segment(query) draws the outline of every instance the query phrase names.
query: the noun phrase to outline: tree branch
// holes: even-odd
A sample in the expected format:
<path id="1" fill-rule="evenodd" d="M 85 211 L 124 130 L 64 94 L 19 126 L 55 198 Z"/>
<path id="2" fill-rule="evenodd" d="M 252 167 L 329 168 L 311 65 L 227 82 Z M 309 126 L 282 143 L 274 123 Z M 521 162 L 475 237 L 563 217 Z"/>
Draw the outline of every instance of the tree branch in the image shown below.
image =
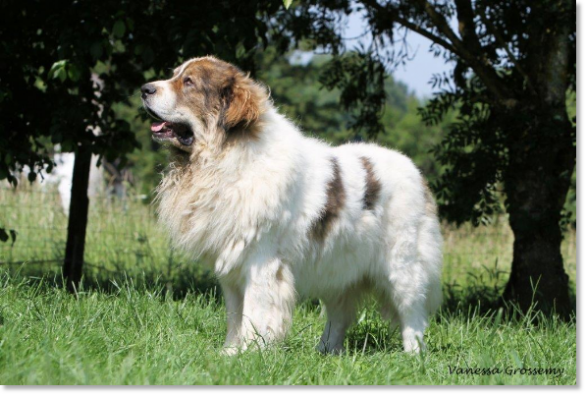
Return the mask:
<path id="1" fill-rule="evenodd" d="M 433 42 L 456 54 L 457 52 L 455 47 L 448 42 L 430 32 L 429 30 L 425 29 L 418 25 L 396 15 L 395 20 L 396 22 L 410 30 L 411 30 L 427 38 Z"/>
<path id="2" fill-rule="evenodd" d="M 376 0 L 361 0 L 366 8 L 378 12 L 381 19 L 389 18 L 392 23 L 396 23 L 427 38 L 458 56 L 475 72 L 495 98 L 504 102 L 509 99 L 508 90 L 495 70 L 487 60 L 474 29 L 474 14 L 470 0 L 456 0 L 459 4 L 457 11 L 464 25 L 466 25 L 463 40 L 459 38 L 449 25 L 447 20 L 428 0 L 413 0 L 421 14 L 428 18 L 437 30 L 439 34 L 434 33 L 418 24 L 408 20 L 411 18 L 400 15 L 400 11 L 396 6 L 382 5 Z"/>
<path id="3" fill-rule="evenodd" d="M 443 15 L 439 13 L 429 1 L 425 0 L 416 0 L 417 4 L 426 12 L 432 22 L 440 32 L 448 38 L 456 50 L 455 54 L 463 58 L 485 84 L 488 90 L 500 100 L 504 100 L 508 99 L 507 90 L 503 83 L 492 66 L 489 66 L 484 62 L 482 53 L 476 53 L 474 48 L 469 48 L 459 38 L 451 28 Z"/>
<path id="4" fill-rule="evenodd" d="M 479 41 L 479 38 L 476 33 L 476 28 L 474 19 L 475 17 L 471 2 L 467 0 L 455 0 L 455 3 L 457 11 L 457 18 L 459 22 L 459 33 L 465 45 L 478 54 L 482 54 L 483 51 Z"/>
<path id="5" fill-rule="evenodd" d="M 424 10 L 434 24 L 436 26 L 440 33 L 444 34 L 455 47 L 460 51 L 465 51 L 459 55 L 465 57 L 466 53 L 465 54 L 466 50 L 463 46 L 461 41 L 454 32 L 449 25 L 445 17 L 438 12 L 431 3 L 426 0 L 415 0 Z"/>
<path id="6" fill-rule="evenodd" d="M 386 8 L 386 7 L 379 4 L 377 0 L 363 0 L 362 3 L 380 13 L 387 14 L 392 21 L 392 22 L 396 22 L 410 30 L 411 30 L 427 38 L 437 44 L 454 53 L 456 53 L 456 49 L 450 43 L 419 25 L 399 16 L 395 9 Z"/>

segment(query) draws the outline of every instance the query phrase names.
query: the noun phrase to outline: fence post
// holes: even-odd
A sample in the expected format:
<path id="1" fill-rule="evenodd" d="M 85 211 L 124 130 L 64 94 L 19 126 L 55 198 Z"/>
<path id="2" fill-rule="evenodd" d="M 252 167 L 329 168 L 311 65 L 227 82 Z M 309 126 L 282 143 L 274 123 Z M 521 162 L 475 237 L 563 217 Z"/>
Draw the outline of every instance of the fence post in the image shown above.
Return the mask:
<path id="1" fill-rule="evenodd" d="M 68 227 L 63 274 L 66 281 L 67 290 L 73 292 L 78 289 L 81 278 L 84 259 L 85 241 L 89 202 L 88 193 L 89 177 L 92 153 L 90 147 L 82 143 L 75 154 L 70 205 L 69 210 Z"/>

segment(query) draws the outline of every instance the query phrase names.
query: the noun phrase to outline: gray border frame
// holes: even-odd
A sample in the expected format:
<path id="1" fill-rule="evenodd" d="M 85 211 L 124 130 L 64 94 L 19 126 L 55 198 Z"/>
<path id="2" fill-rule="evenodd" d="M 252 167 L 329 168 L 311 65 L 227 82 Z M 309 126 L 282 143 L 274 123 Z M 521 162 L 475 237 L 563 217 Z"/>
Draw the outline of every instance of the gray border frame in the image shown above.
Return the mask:
<path id="1" fill-rule="evenodd" d="M 495 390 L 493 385 L 471 389 L 474 385 L 453 385 L 445 386 L 433 385 L 436 389 L 432 390 L 422 385 L 408 386 L 398 386 L 391 385 L 360 387 L 361 388 L 340 386 L 330 387 L 307 386 L 302 389 L 298 387 L 281 387 L 277 389 L 273 386 L 200 386 L 196 388 L 189 386 L 175 386 L 171 387 L 153 386 L 89 386 L 82 389 L 75 386 L 27 386 L 0 386 L 0 393 L 4 395 L 20 394 L 25 395 L 57 395 L 61 396 L 100 395 L 137 395 L 144 396 L 149 395 L 158 396 L 169 393 L 176 395 L 215 394 L 225 394 L 233 396 L 253 395 L 257 396 L 268 395 L 274 396 L 277 391 L 281 395 L 297 395 L 297 393 L 327 395 L 331 393 L 354 395 L 368 392 L 370 396 L 381 395 L 390 396 L 396 392 L 415 394 L 432 392 L 436 394 L 465 395 L 469 396 L 472 390 L 476 395 L 493 395 L 497 392 L 517 393 L 521 391 L 536 394 L 552 395 L 552 390 L 541 386 L 529 385 L 522 388 Z M 587 165 L 585 144 L 581 144 L 583 128 L 577 122 L 577 223 L 584 224 L 585 213 L 580 208 L 585 189 L 583 182 L 579 182 L 579 176 L 587 172 Z M 577 385 L 557 387 L 555 393 L 576 394 L 584 384 L 579 373 L 583 366 L 583 357 L 584 342 L 577 341 Z M 587 1 L 577 1 L 577 42 L 584 43 L 587 39 L 587 26 L 580 22 L 587 20 Z M 583 283 L 585 276 L 583 271 L 577 271 L 577 327 L 582 329 L 584 320 L 583 304 L 582 300 L 584 294 L 579 286 Z M 577 71 L 582 70 L 582 66 L 587 66 L 587 48 L 577 44 Z M 587 246 L 577 242 L 577 265 L 587 258 Z M 587 88 L 587 79 L 581 73 L 577 73 L 577 91 Z M 580 101 L 577 93 L 577 114 L 587 114 L 587 102 Z M 577 241 L 581 240 L 582 233 L 577 226 Z M 513 387 L 506 384 L 507 388 Z"/>

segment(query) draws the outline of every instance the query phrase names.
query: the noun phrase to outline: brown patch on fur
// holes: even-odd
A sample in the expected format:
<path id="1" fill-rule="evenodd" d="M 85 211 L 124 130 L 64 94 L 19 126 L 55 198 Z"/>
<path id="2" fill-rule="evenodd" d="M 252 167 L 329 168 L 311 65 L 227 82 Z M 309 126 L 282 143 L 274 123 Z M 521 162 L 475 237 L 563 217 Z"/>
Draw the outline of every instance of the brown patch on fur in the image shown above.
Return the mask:
<path id="1" fill-rule="evenodd" d="M 327 185 L 327 200 L 325 205 L 319 215 L 314 221 L 311 230 L 311 234 L 313 238 L 319 241 L 324 241 L 333 224 L 338 217 L 345 203 L 345 193 L 341 175 L 340 167 L 338 162 L 335 158 L 331 158 L 333 176 Z"/>
<path id="2" fill-rule="evenodd" d="M 366 172 L 365 187 L 365 191 L 363 199 L 363 209 L 370 210 L 374 208 L 379 196 L 381 189 L 381 185 L 378 179 L 376 178 L 373 165 L 370 160 L 366 157 L 361 157 L 362 164 Z"/>
<path id="3" fill-rule="evenodd" d="M 425 197 L 426 201 L 425 210 L 428 215 L 435 216 L 437 215 L 437 207 L 434 196 L 429 186 L 427 181 L 424 179 L 422 179 L 422 183 L 424 187 L 425 193 Z"/>

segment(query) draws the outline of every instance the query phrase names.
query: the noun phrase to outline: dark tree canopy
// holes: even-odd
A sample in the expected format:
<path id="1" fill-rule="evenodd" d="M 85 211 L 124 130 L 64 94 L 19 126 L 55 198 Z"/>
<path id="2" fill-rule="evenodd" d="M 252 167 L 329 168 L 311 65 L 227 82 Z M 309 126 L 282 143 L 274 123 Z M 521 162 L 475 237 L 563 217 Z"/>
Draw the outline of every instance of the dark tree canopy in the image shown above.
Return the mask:
<path id="1" fill-rule="evenodd" d="M 10 170 L 27 165 L 36 171 L 52 164 L 49 158 L 53 145 L 60 144 L 62 151 L 75 151 L 78 145 L 90 146 L 93 153 L 113 159 L 123 156 L 136 147 L 136 141 L 126 122 L 117 118 L 112 108 L 114 104 L 128 101 L 130 96 L 145 80 L 145 72 L 150 71 L 165 77 L 176 64 L 191 57 L 214 54 L 254 72 L 253 53 L 267 38 L 271 24 L 266 21 L 283 5 L 279 2 L 257 2 L 253 1 L 209 2 L 108 0 L 97 2 L 87 0 L 23 1 L 7 0 L 0 3 L 0 115 L 3 121 L 0 127 L 0 178 L 16 182 Z M 92 133 L 90 128 L 100 128 L 101 134 Z"/>

